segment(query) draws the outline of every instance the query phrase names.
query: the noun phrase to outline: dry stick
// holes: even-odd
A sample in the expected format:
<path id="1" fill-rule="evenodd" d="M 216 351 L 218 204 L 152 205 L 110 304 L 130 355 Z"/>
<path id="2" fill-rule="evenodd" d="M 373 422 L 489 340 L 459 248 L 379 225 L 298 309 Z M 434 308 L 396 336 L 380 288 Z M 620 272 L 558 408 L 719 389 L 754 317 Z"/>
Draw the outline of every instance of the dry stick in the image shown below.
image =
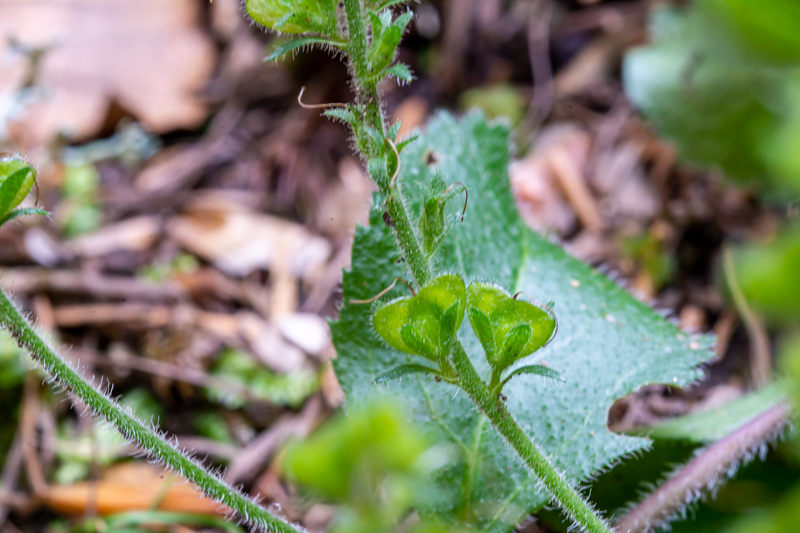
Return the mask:
<path id="1" fill-rule="evenodd" d="M 67 392 L 85 404 L 93 413 L 103 417 L 119 430 L 126 439 L 136 443 L 153 458 L 197 485 L 207 496 L 229 508 L 245 522 L 261 530 L 276 533 L 301 533 L 302 529 L 270 513 L 241 491 L 226 484 L 219 475 L 208 472 L 196 461 L 167 440 L 151 425 L 143 422 L 122 407 L 106 393 L 100 391 L 52 349 L 47 342 L 41 339 L 8 298 L 4 291 L 0 290 L 0 327 L 9 331 L 21 347 L 26 348 L 34 359 L 54 381 L 65 388 Z"/>
<path id="2" fill-rule="evenodd" d="M 416 292 L 410 284 L 398 275 L 388 287 L 384 289 L 376 295 L 368 299 L 360 300 L 354 299 L 350 299 L 348 303 L 355 304 L 368 304 L 373 302 L 377 300 L 386 294 L 394 288 L 398 281 L 400 281 L 408 287 L 411 292 L 413 296 L 416 296 Z"/>
<path id="3" fill-rule="evenodd" d="M 772 373 L 772 364 L 769 339 L 765 326 L 761 318 L 749 305 L 739 285 L 736 275 L 733 254 L 729 246 L 723 250 L 723 269 L 726 283 L 730 291 L 736 309 L 745 325 L 751 342 L 750 360 L 752 377 L 757 387 L 763 387 L 771 381 Z"/>
<path id="4" fill-rule="evenodd" d="M 782 403 L 765 411 L 738 429 L 709 447 L 684 467 L 674 476 L 648 496 L 617 523 L 615 529 L 616 533 L 646 533 L 666 524 L 679 510 L 698 500 L 707 491 L 714 490 L 725 477 L 732 475 L 739 465 L 750 460 L 770 441 L 777 437 L 785 426 L 791 410 L 788 404 Z"/>
<path id="5" fill-rule="evenodd" d="M 323 109 L 333 107 L 347 108 L 347 104 L 341 103 L 312 104 L 306 104 L 302 101 L 302 97 L 306 88 L 305 86 L 302 86 L 297 99 L 299 105 L 305 109 Z"/>

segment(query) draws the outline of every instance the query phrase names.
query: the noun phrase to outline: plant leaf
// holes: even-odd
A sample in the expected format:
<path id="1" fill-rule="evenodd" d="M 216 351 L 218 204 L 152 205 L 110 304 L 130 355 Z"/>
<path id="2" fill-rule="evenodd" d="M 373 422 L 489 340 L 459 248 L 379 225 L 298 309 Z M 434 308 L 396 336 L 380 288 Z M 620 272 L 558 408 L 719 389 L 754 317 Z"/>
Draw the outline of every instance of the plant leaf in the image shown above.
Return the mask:
<path id="1" fill-rule="evenodd" d="M 32 187 L 36 177 L 36 172 L 34 168 L 21 160 L 11 159 L 5 159 L 0 162 L 0 202 L 0 214 L 5 214 L 22 202 Z"/>
<path id="2" fill-rule="evenodd" d="M 683 386 L 702 376 L 696 366 L 711 357 L 712 337 L 688 336 L 600 273 L 570 256 L 557 245 L 525 228 L 516 211 L 508 180 L 509 132 L 505 125 L 489 125 L 481 114 L 470 114 L 459 121 L 443 112 L 428 125 L 427 132 L 404 150 L 402 170 L 398 183 L 407 197 L 412 221 L 420 217 L 421 202 L 437 167 L 449 183 L 460 181 L 480 200 L 470 203 L 467 219 L 448 234 L 434 262 L 436 272 L 458 271 L 468 280 L 489 280 L 513 292 L 521 290 L 542 301 L 556 301 L 560 328 L 554 340 L 524 362 L 542 363 L 562 371 L 568 382 L 561 384 L 515 379 L 506 386 L 509 410 L 524 429 L 574 482 L 583 482 L 618 459 L 650 447 L 649 439 L 615 434 L 607 430 L 607 413 L 613 402 L 652 382 Z M 424 513 L 434 513 L 494 533 L 508 533 L 516 523 L 549 500 L 537 487 L 537 482 L 464 394 L 458 394 L 450 384 L 409 379 L 386 385 L 413 410 L 416 422 L 463 451 L 461 460 L 436 472 L 439 494 Z M 371 328 L 371 311 L 365 306 L 345 304 L 331 330 L 339 357 L 333 362 L 350 406 L 371 400 L 378 391 L 372 384 L 373 377 L 394 367 L 406 357 L 385 345 Z M 380 202 L 370 211 L 370 226 L 356 229 L 351 268 L 343 277 L 344 301 L 369 298 L 390 284 L 397 275 L 408 277 L 391 229 L 385 225 Z M 487 379 L 490 367 L 468 321 L 463 322 L 458 334 L 479 372 Z M 439 164 L 429 169 L 431 152 Z"/>
<path id="3" fill-rule="evenodd" d="M 495 350 L 499 349 L 492 358 L 487 351 L 487 357 L 492 365 L 498 370 L 503 370 L 521 357 L 529 355 L 547 344 L 555 331 L 556 323 L 551 313 L 534 304 L 521 299 L 516 300 L 502 288 L 490 283 L 480 282 L 472 282 L 467 291 L 469 305 L 481 311 L 487 317 L 494 339 L 493 343 Z M 472 329 L 483 331 L 485 325 L 479 324 Z M 481 339 L 481 344 L 485 347 L 486 343 Z"/>
<path id="4" fill-rule="evenodd" d="M 21 216 L 38 215 L 49 217 L 51 213 L 43 209 L 37 208 L 22 208 L 16 209 L 8 213 L 0 219 L 0 226 L 16 218 Z"/>
<path id="5" fill-rule="evenodd" d="M 413 74 L 408 66 L 402 63 L 396 63 L 385 70 L 383 75 L 388 75 L 395 78 L 399 81 L 406 83 L 411 83 L 414 79 Z"/>
<path id="6" fill-rule="evenodd" d="M 503 380 L 501 390 L 513 377 L 525 374 L 532 374 L 553 379 L 560 382 L 565 382 L 566 380 L 561 373 L 543 365 L 528 365 L 515 369 Z"/>
<path id="7" fill-rule="evenodd" d="M 246 14 L 259 24 L 279 32 L 296 34 L 305 33 L 315 33 L 323 35 L 338 36 L 337 19 L 336 14 L 337 4 L 336 0 L 246 0 L 245 5 Z"/>
<path id="8" fill-rule="evenodd" d="M 438 370 L 424 365 L 416 364 L 408 364 L 395 367 L 381 374 L 374 378 L 373 383 L 378 384 L 395 380 L 406 376 L 420 374 L 426 374 L 441 377 L 441 375 Z"/>
<path id="9" fill-rule="evenodd" d="M 282 57 L 289 52 L 305 47 L 317 45 L 324 48 L 343 48 L 345 44 L 325 38 L 317 37 L 304 37 L 286 41 L 280 44 L 267 58 L 268 61 L 276 60 Z"/>

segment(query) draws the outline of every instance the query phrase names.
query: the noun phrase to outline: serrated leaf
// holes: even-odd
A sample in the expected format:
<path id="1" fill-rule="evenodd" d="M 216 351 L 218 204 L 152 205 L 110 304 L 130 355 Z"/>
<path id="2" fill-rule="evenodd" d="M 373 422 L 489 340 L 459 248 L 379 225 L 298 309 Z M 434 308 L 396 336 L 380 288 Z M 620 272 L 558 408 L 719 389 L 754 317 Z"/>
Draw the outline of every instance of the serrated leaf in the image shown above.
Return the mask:
<path id="1" fill-rule="evenodd" d="M 648 383 L 688 384 L 702 375 L 696 366 L 711 357 L 712 338 L 685 334 L 601 274 L 573 258 L 555 244 L 525 228 L 516 211 L 508 180 L 509 132 L 506 126 L 488 124 L 481 114 L 471 114 L 460 120 L 441 113 L 428 125 L 427 132 L 405 150 L 399 184 L 406 196 L 413 221 L 420 215 L 421 202 L 433 176 L 425 158 L 434 152 L 447 182 L 462 181 L 479 200 L 470 203 L 468 216 L 450 232 L 436 258 L 435 271 L 459 271 L 468 280 L 489 280 L 513 292 L 521 290 L 543 301 L 556 301 L 560 328 L 555 340 L 522 363 L 545 363 L 561 371 L 568 382 L 558 385 L 537 379 L 515 378 L 505 387 L 509 409 L 523 428 L 573 481 L 581 482 L 618 459 L 650 447 L 649 439 L 614 434 L 606 427 L 608 410 L 614 402 Z M 445 383 L 409 379 L 387 385 L 414 411 L 417 422 L 443 441 L 450 441 L 463 451 L 461 462 L 437 471 L 439 497 L 424 513 L 437 513 L 454 521 L 462 520 L 493 533 L 508 533 L 517 522 L 547 502 L 547 496 L 538 490 L 536 481 L 465 395 Z M 373 377 L 392 368 L 407 357 L 386 346 L 371 329 L 369 308 L 346 304 L 331 329 L 338 356 L 334 363 L 349 404 L 357 405 L 374 397 Z M 344 275 L 344 300 L 369 298 L 390 284 L 396 276 L 407 276 L 391 230 L 383 221 L 383 209 L 378 205 L 371 210 L 370 226 L 356 228 L 351 270 Z M 477 370 L 487 379 L 490 373 L 483 351 L 466 320 L 458 333 Z"/>
<path id="2" fill-rule="evenodd" d="M 413 81 L 414 77 L 409 67 L 402 63 L 395 63 L 395 64 L 386 69 L 384 75 L 388 75 L 393 77 L 396 79 L 405 83 L 409 83 Z"/>
<path id="3" fill-rule="evenodd" d="M 379 35 L 373 37 L 367 56 L 370 67 L 370 73 L 373 78 L 380 77 L 391 63 L 394 59 L 397 48 L 407 25 L 413 17 L 413 13 L 409 11 L 401 15 L 392 23 L 388 26 L 382 27 Z M 373 18 L 373 25 L 376 23 Z"/>
<path id="4" fill-rule="evenodd" d="M 0 219 L 0 226 L 12 220 L 22 216 L 26 216 L 39 215 L 48 217 L 52 214 L 44 209 L 36 208 L 21 208 L 19 209 L 15 209 L 8 213 Z"/>
<path id="5" fill-rule="evenodd" d="M 279 59 L 288 53 L 295 50 L 311 46 L 316 46 L 340 49 L 344 47 L 344 43 L 339 42 L 324 38 L 316 37 L 304 37 L 282 42 L 267 58 L 268 62 Z"/>
<path id="6" fill-rule="evenodd" d="M 561 373 L 543 365 L 527 365 L 513 370 L 503 381 L 503 386 L 516 376 L 525 375 L 536 375 L 552 379 L 561 382 L 565 382 L 566 380 Z"/>
<path id="7" fill-rule="evenodd" d="M 373 381 L 375 384 L 379 384 L 398 379 L 406 376 L 424 374 L 442 377 L 438 370 L 424 365 L 416 364 L 407 364 L 395 367 L 375 377 Z"/>
<path id="8" fill-rule="evenodd" d="M 329 118 L 343 122 L 352 126 L 356 126 L 358 122 L 355 113 L 349 108 L 340 108 L 334 108 L 326 109 L 323 113 L 323 115 Z"/>

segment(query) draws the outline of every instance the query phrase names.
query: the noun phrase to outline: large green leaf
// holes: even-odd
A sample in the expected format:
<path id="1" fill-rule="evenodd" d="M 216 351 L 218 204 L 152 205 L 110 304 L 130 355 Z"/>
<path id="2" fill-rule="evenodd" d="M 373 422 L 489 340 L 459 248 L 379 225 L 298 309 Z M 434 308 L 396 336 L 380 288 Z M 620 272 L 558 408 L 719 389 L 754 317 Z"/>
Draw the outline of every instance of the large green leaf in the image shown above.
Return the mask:
<path id="1" fill-rule="evenodd" d="M 712 338 L 686 335 L 600 273 L 573 258 L 556 245 L 527 229 L 517 214 L 508 183 L 509 133 L 507 126 L 488 124 L 481 114 L 471 114 L 459 121 L 442 113 L 429 124 L 427 134 L 405 149 L 399 185 L 407 196 L 414 223 L 421 212 L 421 202 L 434 172 L 425 163 L 436 160 L 448 182 L 461 181 L 470 189 L 470 202 L 465 221 L 456 225 L 437 254 L 436 273 L 458 271 L 469 281 L 489 280 L 513 292 L 521 290 L 542 301 L 553 301 L 561 329 L 551 344 L 518 362 L 518 366 L 543 362 L 566 377 L 566 383 L 557 383 L 531 375 L 519 375 L 505 387 L 509 408 L 522 426 L 575 481 L 583 481 L 623 457 L 648 448 L 650 440 L 613 434 L 606 427 L 607 413 L 612 403 L 648 383 L 686 384 L 701 376 L 696 366 L 709 357 Z M 419 424 L 444 441 L 452 441 L 460 452 L 455 461 L 438 471 L 439 498 L 430 504 L 433 511 L 496 532 L 508 532 L 515 523 L 547 502 L 547 496 L 537 488 L 537 482 L 462 392 L 428 377 L 413 377 L 386 385 L 411 407 Z M 411 362 L 411 358 L 388 347 L 371 328 L 371 306 L 345 304 L 332 329 L 338 356 L 334 366 L 351 405 L 367 401 L 379 390 L 372 383 L 374 378 L 399 364 Z M 396 275 L 408 276 L 398 252 L 391 229 L 385 224 L 380 203 L 371 208 L 371 226 L 356 229 L 351 270 L 344 275 L 344 301 L 370 298 L 391 284 Z M 490 371 L 481 347 L 466 319 L 458 333 L 478 370 L 487 379 Z"/>

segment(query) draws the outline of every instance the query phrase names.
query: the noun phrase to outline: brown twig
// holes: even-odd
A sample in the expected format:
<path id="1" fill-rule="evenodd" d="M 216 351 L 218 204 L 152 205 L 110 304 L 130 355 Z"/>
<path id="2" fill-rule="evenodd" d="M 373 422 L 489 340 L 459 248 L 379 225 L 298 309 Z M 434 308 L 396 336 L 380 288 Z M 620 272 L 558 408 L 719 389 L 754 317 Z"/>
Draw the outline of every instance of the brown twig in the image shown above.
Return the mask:
<path id="1" fill-rule="evenodd" d="M 15 293 L 20 294 L 51 292 L 70 294 L 85 294 L 96 298 L 134 300 L 177 300 L 186 298 L 189 294 L 182 286 L 174 282 L 167 282 L 158 284 L 146 283 L 127 276 L 116 276 L 104 275 L 88 270 L 57 270 L 42 268 L 9 268 L 2 271 L 2 278 L 5 284 L 13 288 Z"/>
<path id="2" fill-rule="evenodd" d="M 412 293 L 413 296 L 416 296 L 416 292 L 410 284 L 402 278 L 398 276 L 394 280 L 389 286 L 373 297 L 365 300 L 359 300 L 351 299 L 348 301 L 352 304 L 368 304 L 373 302 L 380 298 L 393 289 L 398 281 L 400 281 L 407 286 Z"/>

